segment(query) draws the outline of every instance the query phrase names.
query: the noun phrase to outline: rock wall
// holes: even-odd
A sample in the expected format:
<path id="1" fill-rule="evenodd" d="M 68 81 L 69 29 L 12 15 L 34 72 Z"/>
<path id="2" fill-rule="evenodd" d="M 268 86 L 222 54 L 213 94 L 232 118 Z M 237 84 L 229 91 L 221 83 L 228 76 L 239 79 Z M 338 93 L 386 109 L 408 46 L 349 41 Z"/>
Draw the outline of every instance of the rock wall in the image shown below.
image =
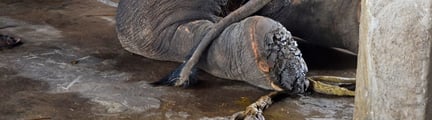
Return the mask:
<path id="1" fill-rule="evenodd" d="M 431 46 L 432 20 L 431 15 L 432 1 L 428 0 L 362 0 L 362 11 L 360 29 L 360 44 L 358 65 L 357 72 L 357 87 L 356 91 L 354 119 L 359 120 L 369 119 L 376 120 L 409 119 L 422 120 L 432 119 L 432 75 Z"/>

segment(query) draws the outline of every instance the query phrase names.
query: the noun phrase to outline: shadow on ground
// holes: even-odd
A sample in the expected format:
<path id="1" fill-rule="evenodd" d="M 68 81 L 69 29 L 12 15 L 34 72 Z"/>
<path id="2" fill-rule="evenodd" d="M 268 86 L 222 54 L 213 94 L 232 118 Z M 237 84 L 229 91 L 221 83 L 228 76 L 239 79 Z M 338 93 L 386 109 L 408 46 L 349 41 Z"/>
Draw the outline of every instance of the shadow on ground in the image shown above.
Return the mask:
<path id="1" fill-rule="evenodd" d="M 49 87 L 47 82 L 39 81 L 21 77 L 16 75 L 16 71 L 13 71 L 2 68 L 0 69 L 4 73 L 0 77 L 1 81 L 0 82 L 0 119 L 68 119 L 92 119 L 91 109 L 92 105 L 88 99 L 80 97 L 78 93 L 46 93 Z"/>

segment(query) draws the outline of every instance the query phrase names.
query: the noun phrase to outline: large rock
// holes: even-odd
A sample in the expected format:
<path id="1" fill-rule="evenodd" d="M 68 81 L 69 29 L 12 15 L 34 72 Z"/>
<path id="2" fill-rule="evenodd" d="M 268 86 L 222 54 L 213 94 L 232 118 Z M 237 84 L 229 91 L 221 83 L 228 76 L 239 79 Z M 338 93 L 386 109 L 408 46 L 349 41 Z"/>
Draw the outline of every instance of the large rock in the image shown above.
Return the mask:
<path id="1" fill-rule="evenodd" d="M 431 19 L 432 9 L 432 2 L 429 0 L 362 0 L 362 13 L 360 29 L 360 46 L 357 73 L 358 81 L 355 102 L 355 110 L 354 119 L 390 120 L 397 119 L 429 120 L 432 119 L 432 92 L 431 49 L 432 17 Z"/>

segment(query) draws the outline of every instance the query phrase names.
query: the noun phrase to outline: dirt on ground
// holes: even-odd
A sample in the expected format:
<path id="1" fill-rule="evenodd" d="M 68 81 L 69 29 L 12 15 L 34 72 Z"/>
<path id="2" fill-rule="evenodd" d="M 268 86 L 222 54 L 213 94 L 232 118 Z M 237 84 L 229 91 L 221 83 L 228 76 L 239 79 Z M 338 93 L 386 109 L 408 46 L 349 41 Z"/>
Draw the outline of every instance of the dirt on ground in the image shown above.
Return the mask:
<path id="1" fill-rule="evenodd" d="M 184 119 L 226 119 L 234 113 L 242 110 L 249 104 L 261 96 L 270 93 L 242 82 L 217 78 L 202 72 L 198 73 L 200 82 L 192 88 L 160 87 L 154 87 L 148 84 L 161 78 L 180 64 L 176 63 L 152 60 L 144 57 L 132 54 L 124 50 L 117 39 L 115 28 L 115 14 L 117 1 L 102 0 L 0 0 L 0 34 L 21 38 L 25 44 L 14 48 L 0 50 L 0 120 L 7 120 L 74 120 L 89 120 L 100 119 L 104 120 L 131 119 L 179 120 Z M 265 116 L 271 120 L 302 119 L 352 119 L 354 101 L 353 97 L 340 97 L 317 94 L 289 97 L 275 104 L 265 111 Z M 300 45 L 310 69 L 309 75 L 334 75 L 350 77 L 355 77 L 355 56 L 341 53 L 334 50 L 310 45 Z"/>

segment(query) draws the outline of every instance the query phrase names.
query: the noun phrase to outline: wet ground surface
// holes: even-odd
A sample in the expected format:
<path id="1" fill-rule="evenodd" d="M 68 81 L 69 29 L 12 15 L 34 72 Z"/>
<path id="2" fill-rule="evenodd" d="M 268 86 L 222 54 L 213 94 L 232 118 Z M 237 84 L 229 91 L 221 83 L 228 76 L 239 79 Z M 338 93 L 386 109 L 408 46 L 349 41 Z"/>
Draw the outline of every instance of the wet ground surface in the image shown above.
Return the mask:
<path id="1" fill-rule="evenodd" d="M 0 50 L 0 120 L 11 120 L 15 119 L 24 120 L 36 120 L 53 119 L 57 120 L 72 119 L 86 120 L 91 119 L 115 120 L 120 119 L 130 120 L 141 119 L 170 120 L 193 119 L 224 119 L 236 112 L 243 110 L 247 105 L 268 92 L 241 82 L 217 78 L 203 72 L 199 74 L 200 83 L 193 87 L 187 89 L 171 87 L 153 87 L 147 84 L 162 77 L 176 67 L 178 63 L 151 60 L 130 53 L 122 49 L 117 39 L 114 26 L 115 2 L 104 0 L 0 0 L 0 33 L 22 38 L 25 43 L 17 48 Z M 265 116 L 270 120 L 304 119 L 310 120 L 319 119 L 352 119 L 354 98 L 350 97 L 338 97 L 316 94 L 307 96 L 289 97 L 275 104 L 265 111 Z M 354 76 L 356 60 L 354 56 L 339 53 L 332 50 L 303 45 L 303 51 L 311 71 L 308 75 L 334 75 L 350 77 Z"/>

